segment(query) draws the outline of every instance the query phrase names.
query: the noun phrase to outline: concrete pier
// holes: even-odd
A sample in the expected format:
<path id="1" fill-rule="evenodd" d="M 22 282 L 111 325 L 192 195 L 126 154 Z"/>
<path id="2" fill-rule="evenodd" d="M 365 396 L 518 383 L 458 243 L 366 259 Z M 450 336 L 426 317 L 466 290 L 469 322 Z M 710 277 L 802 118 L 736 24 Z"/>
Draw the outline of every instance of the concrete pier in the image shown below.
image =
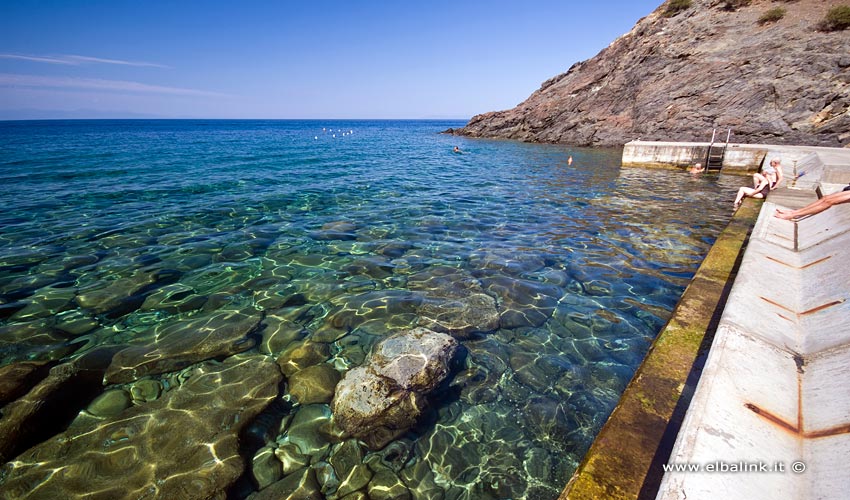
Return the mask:
<path id="1" fill-rule="evenodd" d="M 744 174 L 758 171 L 765 162 L 765 158 L 777 156 L 782 158 L 786 176 L 793 176 L 795 167 L 800 171 L 805 171 L 804 165 L 796 163 L 802 162 L 804 157 L 817 153 L 819 161 L 827 165 L 843 161 L 848 149 L 839 148 L 729 143 L 724 154 L 721 173 Z M 622 164 L 626 167 L 643 167 L 685 169 L 698 162 L 704 164 L 710 143 L 641 141 L 637 140 L 625 144 L 622 157 Z M 818 183 L 821 174 L 809 178 Z"/>
<path id="2" fill-rule="evenodd" d="M 658 495 L 658 500 L 701 499 L 847 499 L 850 483 L 845 461 L 850 454 L 850 285 L 846 275 L 850 252 L 850 203 L 837 206 L 794 223 L 773 217 L 778 204 L 790 208 L 788 193 L 778 189 L 764 204 L 718 327 L 705 368 L 668 464 L 683 470 L 667 470 Z M 850 150 L 842 154 L 813 150 L 799 158 L 797 167 L 809 169 L 790 190 L 814 190 L 826 194 L 839 190 L 850 182 Z"/>
<path id="3" fill-rule="evenodd" d="M 771 192 L 766 202 L 747 199 L 709 253 L 612 414 L 560 498 L 671 499 L 709 499 L 846 498 L 850 483 L 844 460 L 850 453 L 850 327 L 850 283 L 845 276 L 850 249 L 850 204 L 840 205 L 795 223 L 772 217 L 776 207 L 799 208 L 850 183 L 850 149 L 779 146 L 759 146 L 766 158 L 781 157 L 786 186 Z M 721 294 L 697 285 L 705 280 L 714 280 Z"/>
<path id="4" fill-rule="evenodd" d="M 705 165 L 710 143 L 664 142 L 637 141 L 628 142 L 624 147 L 622 162 L 623 166 L 630 167 L 682 168 L 688 168 L 698 162 Z M 745 173 L 757 171 L 760 167 L 768 151 L 768 146 L 758 145 L 736 144 L 730 143 L 726 149 L 723 160 L 721 171 L 725 173 Z"/>

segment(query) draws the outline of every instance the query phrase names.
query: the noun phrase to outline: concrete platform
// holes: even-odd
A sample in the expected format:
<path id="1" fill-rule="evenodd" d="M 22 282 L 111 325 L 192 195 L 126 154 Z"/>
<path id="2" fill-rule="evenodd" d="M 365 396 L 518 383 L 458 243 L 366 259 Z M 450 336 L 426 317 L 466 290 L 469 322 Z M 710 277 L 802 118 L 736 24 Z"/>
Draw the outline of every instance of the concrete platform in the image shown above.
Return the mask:
<path id="1" fill-rule="evenodd" d="M 779 156 L 786 182 L 763 202 L 747 199 L 714 245 L 613 412 L 559 499 L 777 499 L 849 498 L 850 481 L 845 460 L 850 454 L 850 382 L 850 305 L 850 283 L 845 275 L 850 249 L 850 204 L 840 205 L 796 223 L 772 217 L 776 207 L 799 208 L 825 194 L 839 191 L 850 182 L 850 149 L 764 146 L 763 161 Z"/>
<path id="2" fill-rule="evenodd" d="M 850 489 L 846 460 L 850 453 L 850 283 L 846 276 L 850 244 L 850 204 L 839 205 L 794 223 L 773 217 L 776 207 L 798 208 L 806 199 L 776 191 L 764 203 L 716 333 L 706 365 L 669 460 L 657 499 L 845 499 Z M 798 156 L 797 165 L 808 169 L 805 176 L 809 194 L 834 189 L 836 182 L 820 182 L 850 179 L 850 150 L 841 154 L 831 151 L 826 154 L 811 152 Z"/>

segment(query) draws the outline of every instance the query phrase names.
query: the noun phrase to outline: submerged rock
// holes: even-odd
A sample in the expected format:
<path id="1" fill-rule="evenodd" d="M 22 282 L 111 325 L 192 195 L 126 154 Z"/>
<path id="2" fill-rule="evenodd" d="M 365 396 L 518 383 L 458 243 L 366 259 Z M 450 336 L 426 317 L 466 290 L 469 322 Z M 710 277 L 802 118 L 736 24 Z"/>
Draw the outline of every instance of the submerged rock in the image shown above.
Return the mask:
<path id="1" fill-rule="evenodd" d="M 54 329 L 47 318 L 43 318 L 22 323 L 12 322 L 0 327 L 0 350 L 7 360 L 27 361 L 42 360 L 59 360 L 77 349 L 79 345 L 69 344 L 60 331 Z"/>
<path id="2" fill-rule="evenodd" d="M 321 493 L 326 496 L 333 495 L 333 497 L 339 497 L 335 494 L 340 484 L 340 480 L 332 466 L 327 462 L 321 461 L 312 465 L 316 472 L 316 477 L 320 486 Z"/>
<path id="3" fill-rule="evenodd" d="M 254 480 L 260 490 L 279 480 L 284 476 L 283 469 L 281 462 L 277 460 L 274 448 L 270 446 L 265 446 L 258 451 L 253 457 L 251 467 L 251 473 Z"/>
<path id="4" fill-rule="evenodd" d="M 457 341 L 450 336 L 423 328 L 418 328 L 391 336 L 376 345 L 366 365 L 350 370 L 338 385 L 332 405 L 335 421 L 348 434 L 362 440 L 372 449 L 380 449 L 414 425 L 427 404 L 425 395 L 434 389 L 448 375 L 450 362 L 458 346 Z"/>
<path id="5" fill-rule="evenodd" d="M 63 283 L 59 286 L 55 283 L 35 291 L 35 293 L 23 301 L 27 304 L 26 306 L 12 315 L 10 319 L 14 321 L 26 321 L 38 318 L 49 318 L 72 307 L 71 303 L 75 296 L 76 291 L 72 288 L 65 287 Z"/>
<path id="6" fill-rule="evenodd" d="M 349 439 L 335 447 L 328 461 L 332 465 L 338 476 L 345 477 L 355 467 L 363 463 L 364 453 L 358 441 L 353 439 Z"/>
<path id="7" fill-rule="evenodd" d="M 418 308 L 419 324 L 434 331 L 448 333 L 458 338 L 467 338 L 470 334 L 478 332 L 492 332 L 500 327 L 500 317 L 495 299 L 490 295 L 484 293 L 480 281 L 458 269 L 447 267 L 436 267 L 412 276 L 408 280 L 409 288 L 422 294 L 424 298 Z"/>
<path id="8" fill-rule="evenodd" d="M 282 466 L 284 475 L 289 475 L 310 464 L 310 456 L 301 453 L 297 445 L 293 443 L 287 443 L 276 448 L 274 452 L 275 456 Z"/>
<path id="9" fill-rule="evenodd" d="M 71 336 L 78 336 L 89 332 L 100 326 L 99 322 L 92 316 L 81 310 L 77 309 L 66 311 L 55 316 L 56 321 L 55 326 L 56 329 L 62 331 Z"/>
<path id="10" fill-rule="evenodd" d="M 259 347 L 260 351 L 266 354 L 275 354 L 285 349 L 292 343 L 305 337 L 307 333 L 306 329 L 292 320 L 271 314 L 266 316 L 263 322 L 264 326 L 262 330 L 262 340 Z"/>
<path id="11" fill-rule="evenodd" d="M 102 380 L 104 372 L 115 352 L 115 347 L 101 347 L 92 350 L 70 362 L 60 364 L 51 368 L 47 376 L 36 384 L 29 392 L 3 407 L 2 418 L 0 422 L 0 463 L 7 462 L 18 452 L 35 443 L 43 436 L 58 432 L 69 423 L 83 406 L 102 391 Z"/>
<path id="12" fill-rule="evenodd" d="M 358 464 L 351 469 L 347 474 L 340 475 L 341 481 L 337 491 L 338 496 L 343 497 L 357 491 L 364 489 L 372 478 L 373 474 L 369 467 L 364 464 Z"/>
<path id="13" fill-rule="evenodd" d="M 368 487 L 368 492 L 370 500 L 408 500 L 412 498 L 411 493 L 402 481 L 391 471 L 387 469 L 383 469 L 373 475 Z"/>
<path id="14" fill-rule="evenodd" d="M 249 496 L 247 500 L 322 500 L 326 497 L 321 493 L 314 469 L 310 467 L 305 467 L 293 473 L 280 480 L 259 492 Z"/>
<path id="15" fill-rule="evenodd" d="M 326 362 L 330 357 L 330 349 L 327 343 L 306 341 L 290 348 L 285 351 L 277 358 L 277 362 L 284 374 L 289 377 L 297 372 L 318 364 Z"/>
<path id="16" fill-rule="evenodd" d="M 409 486 L 411 492 L 415 498 L 419 498 L 433 500 L 445 498 L 445 491 L 438 485 L 433 471 L 424 459 L 415 463 L 411 466 L 401 471 L 400 476 L 403 481 Z M 376 479 L 379 481 L 384 477 Z"/>
<path id="17" fill-rule="evenodd" d="M 141 291 L 158 280 L 156 273 L 138 270 L 130 276 L 112 281 L 105 286 L 82 290 L 76 297 L 76 302 L 82 307 L 93 311 L 98 314 L 108 314 L 112 317 L 118 317 L 129 313 L 139 308 L 143 303 L 145 299 Z"/>
<path id="18" fill-rule="evenodd" d="M 129 347 L 118 353 L 107 370 L 105 377 L 106 383 L 124 383 L 136 380 L 146 375 L 163 373 L 178 370 L 191 364 L 213 358 L 235 354 L 251 348 L 255 341 L 248 336 L 259 328 L 260 318 L 229 312 L 197 318 L 191 321 L 170 325 L 163 330 L 156 342 L 151 345 Z"/>
<path id="19" fill-rule="evenodd" d="M 199 309 L 207 302 L 207 297 L 197 294 L 194 288 L 180 283 L 165 285 L 146 297 L 140 308 L 142 310 L 161 310 L 173 314 Z"/>
<path id="20" fill-rule="evenodd" d="M 159 381 L 150 379 L 144 379 L 136 382 L 130 387 L 130 392 L 132 399 L 135 404 L 139 404 L 155 400 L 162 394 L 162 386 Z"/>
<path id="21" fill-rule="evenodd" d="M 343 267 L 343 271 L 351 275 L 358 276 L 365 276 L 373 279 L 380 280 L 392 276 L 394 268 L 387 258 L 374 257 L 363 257 L 358 259 Z"/>
<path id="22" fill-rule="evenodd" d="M 310 233 L 310 237 L 316 240 L 355 240 L 357 237 L 357 225 L 348 221 L 336 221 L 324 224 L 319 230 Z"/>
<path id="23" fill-rule="evenodd" d="M 297 446 L 299 453 L 312 457 L 313 464 L 319 459 L 324 458 L 330 446 L 331 437 L 328 432 L 330 426 L 331 412 L 327 405 L 322 404 L 302 405 L 291 420 L 286 432 L 286 440 Z"/>
<path id="24" fill-rule="evenodd" d="M 504 276 L 493 276 L 482 279 L 484 289 L 490 294 L 498 298 L 501 328 L 510 329 L 529 326 L 538 327 L 544 324 L 553 314 L 562 295 L 561 290 L 555 286 L 519 279 L 515 279 Z"/>
<path id="25" fill-rule="evenodd" d="M 0 367 L 0 406 L 16 399 L 27 392 L 41 378 L 47 374 L 47 370 L 44 368 L 47 363 L 46 361 L 21 361 Z"/>
<path id="26" fill-rule="evenodd" d="M 576 420 L 576 411 L 568 403 L 550 398 L 537 396 L 528 400 L 523 411 L 526 418 L 526 426 L 540 441 L 550 440 L 556 443 L 563 443 L 567 441 L 567 436 L 575 429 L 581 427 Z"/>
<path id="27" fill-rule="evenodd" d="M 126 390 L 120 389 L 111 389 L 106 391 L 96 398 L 87 408 L 89 413 L 98 417 L 112 417 L 119 414 L 124 410 L 132 405 L 131 395 Z"/>
<path id="28" fill-rule="evenodd" d="M 243 473 L 245 463 L 239 452 L 239 433 L 277 394 L 277 387 L 282 377 L 274 363 L 257 357 L 238 359 L 233 357 L 220 364 L 212 363 L 195 368 L 186 382 L 151 403 L 126 409 L 118 419 L 99 422 L 61 434 L 32 448 L 3 467 L 0 497 L 26 498 L 81 498 L 96 491 L 101 498 L 201 499 L 224 498 L 228 487 Z"/>
<path id="29" fill-rule="evenodd" d="M 289 392 L 298 403 L 305 405 L 317 403 L 330 403 L 333 398 L 335 388 L 340 379 L 340 373 L 330 365 L 326 363 L 308 367 L 293 374 L 288 380 L 289 386 Z"/>
<path id="30" fill-rule="evenodd" d="M 381 290 L 338 297 L 333 300 L 337 308 L 328 319 L 328 325 L 340 331 L 347 332 L 357 328 L 362 328 L 372 322 L 376 322 L 382 325 L 388 322 L 409 322 L 414 320 L 418 309 L 423 299 L 419 294 L 404 290 Z"/>

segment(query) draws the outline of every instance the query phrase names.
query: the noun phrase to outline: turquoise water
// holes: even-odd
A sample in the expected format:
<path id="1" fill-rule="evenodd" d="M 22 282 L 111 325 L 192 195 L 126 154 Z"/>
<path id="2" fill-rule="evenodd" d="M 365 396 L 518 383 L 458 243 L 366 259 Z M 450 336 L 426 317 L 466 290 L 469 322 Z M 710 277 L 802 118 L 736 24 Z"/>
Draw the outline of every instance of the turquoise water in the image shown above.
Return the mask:
<path id="1" fill-rule="evenodd" d="M 555 498 L 576 467 L 712 243 L 732 215 L 727 200 L 739 181 L 713 176 L 694 178 L 680 172 L 620 168 L 620 149 L 586 149 L 457 138 L 437 133 L 462 123 L 431 121 L 54 121 L 0 123 L 0 367 L 35 361 L 55 367 L 106 346 L 152 348 L 168 353 L 160 366 L 107 380 L 106 384 L 71 397 L 70 434 L 82 419 L 114 420 L 130 407 L 144 405 L 181 382 L 181 373 L 199 363 L 219 363 L 232 354 L 269 356 L 285 365 L 295 347 L 308 346 L 339 373 L 363 363 L 371 346 L 392 332 L 431 322 L 430 314 L 456 298 L 447 283 L 466 283 L 496 300 L 500 320 L 496 330 L 461 334 L 462 354 L 448 382 L 432 395 L 431 410 L 419 425 L 380 452 L 364 451 L 363 464 L 380 459 L 417 498 Z M 330 418 L 328 401 L 299 405 L 285 383 L 274 406 L 252 430 L 265 436 L 257 446 L 242 449 L 248 470 L 229 490 L 232 498 L 244 498 L 263 485 L 250 470 L 258 447 L 279 451 L 293 443 L 317 472 L 324 496 L 334 499 L 342 470 L 326 472 L 336 450 L 324 434 L 288 423 L 308 414 Z M 215 348 L 199 341 L 188 348 L 172 339 L 235 324 L 251 324 Z M 90 406 L 100 393 L 128 394 L 126 402 L 106 410 Z M 137 398 L 139 379 L 158 386 L 153 396 Z M 70 425 L 66 422 L 28 441 L 38 442 Z"/>

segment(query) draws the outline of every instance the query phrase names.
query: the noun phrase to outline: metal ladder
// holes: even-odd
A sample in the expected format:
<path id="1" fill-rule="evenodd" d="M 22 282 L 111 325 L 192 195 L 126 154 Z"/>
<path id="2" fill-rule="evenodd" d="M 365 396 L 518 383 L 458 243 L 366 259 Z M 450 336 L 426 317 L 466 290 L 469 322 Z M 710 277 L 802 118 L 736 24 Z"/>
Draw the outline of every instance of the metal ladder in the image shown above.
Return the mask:
<path id="1" fill-rule="evenodd" d="M 725 144 L 721 145 L 715 145 L 716 129 L 713 129 L 711 142 L 706 152 L 705 165 L 706 171 L 714 169 L 719 170 L 722 168 L 724 155 L 729 143 L 729 141 L 731 134 L 731 129 L 727 129 L 727 136 Z"/>

